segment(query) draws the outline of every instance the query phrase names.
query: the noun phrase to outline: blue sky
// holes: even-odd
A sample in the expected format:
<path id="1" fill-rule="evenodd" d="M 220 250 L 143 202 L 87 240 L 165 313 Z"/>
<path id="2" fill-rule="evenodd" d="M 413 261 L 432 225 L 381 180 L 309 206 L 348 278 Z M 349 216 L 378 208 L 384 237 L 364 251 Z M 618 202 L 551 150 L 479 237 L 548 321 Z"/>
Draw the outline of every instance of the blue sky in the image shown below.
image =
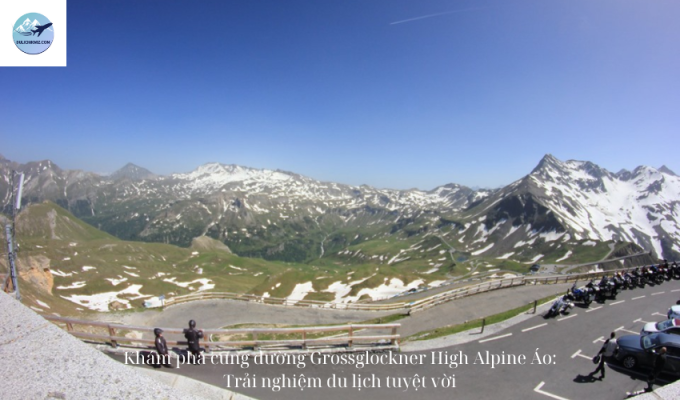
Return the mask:
<path id="1" fill-rule="evenodd" d="M 680 146 L 680 23 L 680 2 L 673 0 L 256 0 L 184 1 L 68 0 L 68 68 L 0 68 L 0 155 L 21 162 L 50 159 L 63 168 L 111 173 L 129 161 L 160 174 L 189 171 L 209 161 L 291 171 L 320 180 L 397 189 L 429 189 L 448 183 L 487 187 L 503 186 L 529 173 L 546 152 L 560 159 L 589 160 L 613 172 L 623 168 L 666 165 L 680 174 L 677 150 Z"/>

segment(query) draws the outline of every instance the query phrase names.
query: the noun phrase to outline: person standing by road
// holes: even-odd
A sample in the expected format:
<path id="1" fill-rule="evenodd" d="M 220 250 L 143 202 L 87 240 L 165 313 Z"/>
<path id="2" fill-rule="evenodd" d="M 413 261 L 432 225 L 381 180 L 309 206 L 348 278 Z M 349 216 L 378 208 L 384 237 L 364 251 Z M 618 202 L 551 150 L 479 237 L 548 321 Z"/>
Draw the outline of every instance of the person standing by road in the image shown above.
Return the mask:
<path id="1" fill-rule="evenodd" d="M 204 337 L 202 330 L 195 330 L 196 322 L 193 320 L 189 320 L 189 329 L 184 329 L 183 333 L 188 342 L 188 349 L 192 356 L 194 362 L 200 361 L 201 354 L 200 353 L 200 348 L 199 339 Z"/>
<path id="2" fill-rule="evenodd" d="M 667 350 L 666 347 L 661 347 L 657 352 L 651 351 L 655 356 L 652 370 L 649 375 L 647 381 L 648 385 L 645 391 L 650 392 L 653 390 L 653 386 L 664 367 L 666 362 L 666 354 Z"/>
<path id="3" fill-rule="evenodd" d="M 170 360 L 168 352 L 167 344 L 165 338 L 162 336 L 163 330 L 159 328 L 154 328 L 155 340 L 155 347 L 159 355 L 158 366 L 163 365 L 170 368 Z"/>
<path id="4" fill-rule="evenodd" d="M 617 343 L 615 337 L 615 332 L 611 332 L 609 340 L 607 339 L 598 353 L 599 358 L 599 362 L 598 366 L 595 371 L 592 372 L 588 375 L 593 376 L 599 371 L 601 375 L 599 379 L 602 380 L 605 378 L 605 362 L 611 359 L 614 355 L 617 347 Z"/>

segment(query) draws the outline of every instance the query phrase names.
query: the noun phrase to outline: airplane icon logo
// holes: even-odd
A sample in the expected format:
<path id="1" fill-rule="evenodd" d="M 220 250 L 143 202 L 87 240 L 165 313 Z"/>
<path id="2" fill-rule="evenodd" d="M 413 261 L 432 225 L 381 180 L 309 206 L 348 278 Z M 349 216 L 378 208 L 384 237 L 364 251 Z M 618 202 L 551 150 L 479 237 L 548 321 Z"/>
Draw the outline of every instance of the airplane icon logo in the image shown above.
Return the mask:
<path id="1" fill-rule="evenodd" d="M 39 13 L 30 13 L 22 15 L 15 23 L 12 34 L 13 40 L 18 49 L 26 54 L 35 55 L 45 52 L 52 44 L 55 38 L 55 31 L 53 23 L 45 16 Z"/>
<path id="2" fill-rule="evenodd" d="M 36 25 L 34 30 L 31 30 L 31 33 L 32 31 L 34 36 L 36 32 L 37 34 L 38 32 L 38 38 L 43 32 L 43 31 L 53 25 L 53 23 L 47 23 L 49 24 L 41 25 Z"/>

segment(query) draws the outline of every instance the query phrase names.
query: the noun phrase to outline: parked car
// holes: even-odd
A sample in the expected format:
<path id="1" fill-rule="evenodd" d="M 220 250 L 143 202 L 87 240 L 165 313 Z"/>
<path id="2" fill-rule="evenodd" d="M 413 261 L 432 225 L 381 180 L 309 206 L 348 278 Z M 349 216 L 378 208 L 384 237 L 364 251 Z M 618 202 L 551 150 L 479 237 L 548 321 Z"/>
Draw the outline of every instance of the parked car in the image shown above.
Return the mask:
<path id="1" fill-rule="evenodd" d="M 652 368 L 655 356 L 651 351 L 656 351 L 662 347 L 667 347 L 667 354 L 666 363 L 663 371 L 676 376 L 680 375 L 680 335 L 676 335 L 658 332 L 644 336 L 634 335 L 628 335 L 617 339 L 617 348 L 616 359 L 620 361 L 625 368 Z"/>
<path id="2" fill-rule="evenodd" d="M 669 319 L 680 318 L 680 305 L 676 305 L 669 308 L 667 315 Z"/>
<path id="3" fill-rule="evenodd" d="M 659 332 L 674 334 L 680 334 L 680 319 L 674 318 L 655 323 L 649 323 L 645 324 L 639 335 L 644 336 L 654 333 Z"/>

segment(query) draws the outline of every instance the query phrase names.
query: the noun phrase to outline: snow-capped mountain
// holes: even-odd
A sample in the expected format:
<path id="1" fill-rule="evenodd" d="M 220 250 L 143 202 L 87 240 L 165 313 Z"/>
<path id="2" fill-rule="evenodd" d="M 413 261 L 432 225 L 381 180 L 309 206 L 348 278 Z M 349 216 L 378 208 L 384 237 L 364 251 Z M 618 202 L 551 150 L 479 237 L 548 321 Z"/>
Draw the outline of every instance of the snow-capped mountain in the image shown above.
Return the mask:
<path id="1" fill-rule="evenodd" d="M 28 17 L 19 27 L 15 29 L 18 32 L 26 32 L 30 31 L 35 28 L 35 26 L 40 24 L 36 18 L 33 22 Z"/>
<path id="2" fill-rule="evenodd" d="M 469 190 L 465 191 L 463 187 L 456 185 L 447 185 L 428 192 L 416 190 L 400 190 L 377 189 L 366 186 L 357 187 L 329 182 L 322 182 L 294 173 L 277 170 L 256 169 L 234 165 L 225 165 L 217 163 L 208 163 L 187 174 L 174 174 L 168 179 L 175 182 L 174 188 L 178 193 L 187 198 L 197 195 L 210 195 L 220 192 L 240 192 L 246 197 L 265 194 L 275 199 L 284 199 L 311 202 L 335 202 L 351 207 L 367 204 L 384 206 L 387 210 L 398 210 L 404 208 L 423 208 L 442 207 L 460 209 L 468 204 L 467 196 L 473 193 Z"/>
<path id="3" fill-rule="evenodd" d="M 680 179 L 667 169 L 656 169 L 648 167 L 638 167 L 632 173 L 612 174 L 589 162 L 569 161 L 564 163 L 549 156 L 530 176 L 531 181 L 545 194 L 543 201 L 574 234 L 582 237 L 606 241 L 613 240 L 632 242 L 654 251 L 658 255 L 680 251 L 680 222 L 675 219 L 680 213 L 679 203 L 680 197 Z"/>
<path id="4" fill-rule="evenodd" d="M 499 190 L 475 190 L 455 184 L 447 184 L 430 191 L 412 190 L 391 190 L 318 181 L 295 173 L 212 163 L 206 164 L 189 173 L 160 177 L 131 164 L 109 177 L 78 171 L 65 171 L 48 161 L 20 165 L 0 158 L 0 194 L 5 205 L 10 204 L 8 191 L 9 171 L 15 169 L 26 173 L 23 202 L 54 201 L 96 227 L 125 239 L 167 242 L 188 246 L 195 237 L 206 235 L 225 242 L 236 254 L 294 261 L 301 261 L 336 254 L 357 256 L 357 250 L 348 250 L 368 241 L 384 242 L 392 236 L 411 241 L 436 235 L 453 248 L 470 256 L 531 262 L 544 258 L 562 259 L 572 254 L 578 246 L 588 246 L 597 242 L 626 242 L 669 259 L 680 258 L 680 225 L 677 220 L 680 197 L 680 178 L 666 168 L 639 167 L 630 172 L 611 173 L 590 162 L 561 161 L 548 154 L 529 175 Z"/>
<path id="5" fill-rule="evenodd" d="M 680 209 L 680 178 L 666 168 L 658 170 L 650 167 L 638 167 L 632 172 L 624 171 L 614 174 L 590 162 L 572 160 L 563 162 L 547 154 L 530 174 L 495 193 L 484 202 L 469 210 L 467 217 L 485 226 L 479 231 L 483 233 L 493 230 L 507 240 L 498 240 L 495 249 L 490 248 L 479 254 L 494 255 L 508 254 L 518 247 L 516 243 L 523 240 L 527 245 L 535 244 L 530 237 L 517 238 L 518 227 L 524 226 L 534 234 L 565 241 L 574 240 L 614 241 L 634 243 L 660 257 L 675 259 L 680 253 L 680 223 L 677 219 Z M 516 240 L 508 240 L 514 236 Z"/>

